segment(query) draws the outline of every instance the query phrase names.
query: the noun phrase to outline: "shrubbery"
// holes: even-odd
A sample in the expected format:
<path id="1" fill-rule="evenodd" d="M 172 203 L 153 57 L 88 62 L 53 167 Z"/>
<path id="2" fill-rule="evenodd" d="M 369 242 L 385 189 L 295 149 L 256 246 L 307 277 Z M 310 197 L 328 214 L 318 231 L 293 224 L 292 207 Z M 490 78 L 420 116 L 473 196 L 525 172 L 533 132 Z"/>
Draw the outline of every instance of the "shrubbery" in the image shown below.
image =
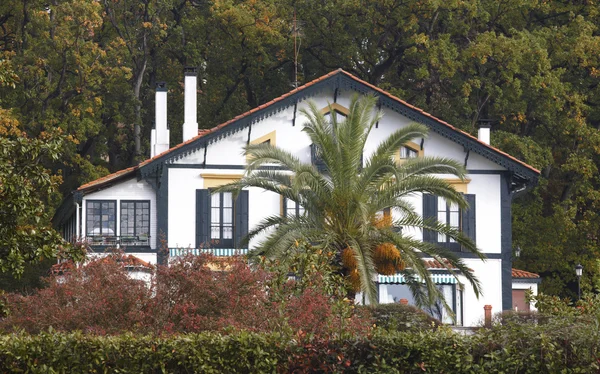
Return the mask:
<path id="1" fill-rule="evenodd" d="M 9 311 L 9 315 L 0 321 L 0 329 L 6 332 L 24 330 L 29 333 L 37 333 L 52 328 L 58 331 L 79 331 L 98 334 L 117 334 L 129 331 L 150 334 L 160 334 L 244 330 L 257 332 L 280 331 L 292 336 L 311 338 L 317 335 L 322 337 L 351 336 L 369 333 L 372 323 L 368 316 L 356 311 L 351 303 L 343 300 L 332 288 L 343 289 L 343 282 L 323 276 L 319 269 L 324 263 L 313 261 L 300 279 L 291 280 L 273 264 L 251 268 L 244 260 L 232 258 L 223 260 L 207 255 L 185 257 L 167 267 L 159 267 L 150 285 L 130 278 L 116 255 L 73 269 L 65 275 L 49 277 L 47 287 L 30 296 L 8 294 L 4 299 Z M 317 258 L 315 253 L 309 253 L 291 262 L 303 267 L 309 255 Z"/>
<path id="2" fill-rule="evenodd" d="M 490 330 L 482 329 L 472 336 L 457 335 L 444 326 L 434 331 L 377 333 L 369 338 L 342 339 L 317 337 L 310 341 L 298 341 L 285 334 L 240 332 L 225 334 L 207 332 L 199 334 L 179 334 L 160 337 L 125 334 L 117 336 L 101 336 L 77 333 L 44 333 L 37 335 L 16 334 L 0 336 L 0 372 L 24 371 L 39 372 L 111 372 L 132 373 L 187 372 L 220 373 L 248 372 L 257 373 L 289 372 L 416 373 L 594 373 L 599 371 L 598 356 L 600 341 L 597 327 L 582 324 L 565 326 L 528 324 L 497 326 Z"/>
<path id="3" fill-rule="evenodd" d="M 390 304 L 381 304 L 374 306 L 367 307 L 374 320 L 377 327 L 387 330 L 394 331 L 431 330 L 434 330 L 440 326 L 441 322 L 426 313 L 420 309 L 413 306 L 396 303 Z"/>

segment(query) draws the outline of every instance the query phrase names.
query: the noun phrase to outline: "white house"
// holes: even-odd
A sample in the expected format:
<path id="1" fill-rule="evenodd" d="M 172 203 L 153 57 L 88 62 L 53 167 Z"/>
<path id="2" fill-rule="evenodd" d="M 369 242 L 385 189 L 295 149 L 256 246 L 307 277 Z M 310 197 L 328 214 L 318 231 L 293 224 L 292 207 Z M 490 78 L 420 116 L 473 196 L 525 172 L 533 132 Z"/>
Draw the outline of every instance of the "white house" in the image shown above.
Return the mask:
<path id="1" fill-rule="evenodd" d="M 513 308 L 511 202 L 514 194 L 537 184 L 538 170 L 489 145 L 490 129 L 482 127 L 477 138 L 341 70 L 330 73 L 214 128 L 199 131 L 196 119 L 196 71 L 188 67 L 185 78 L 185 121 L 183 125 L 183 142 L 169 149 L 169 132 L 167 124 L 167 90 L 165 84 L 156 85 L 156 128 L 152 131 L 151 158 L 135 166 L 82 185 L 62 204 L 53 221 L 67 239 L 86 239 L 97 252 L 111 246 L 118 246 L 127 253 L 151 263 L 162 263 L 189 250 L 209 250 L 221 256 L 249 250 L 237 247 L 238 240 L 267 215 L 295 213 L 301 208 L 288 204 L 275 194 L 252 188 L 242 192 L 235 204 L 229 193 L 209 194 L 210 189 L 238 179 L 242 176 L 246 162 L 241 150 L 246 144 L 267 142 L 292 152 L 305 162 L 316 162 L 309 139 L 301 130 L 305 119 L 299 111 L 311 99 L 326 112 L 331 108 L 344 115 L 353 94 L 374 94 L 384 115 L 371 134 L 365 151 L 367 155 L 393 131 L 414 121 L 428 125 L 430 135 L 398 150 L 397 159 L 427 155 L 448 157 L 461 161 L 469 172 L 465 182 L 441 175 L 467 196 L 472 208 L 463 212 L 439 202 L 435 195 L 413 196 L 413 203 L 424 216 L 432 216 L 458 226 L 474 240 L 488 259 L 484 262 L 437 235 L 410 232 L 416 237 L 455 249 L 482 282 L 483 294 L 479 300 L 459 275 L 457 280 L 438 264 L 430 262 L 433 280 L 439 284 L 458 317 L 458 324 L 473 325 L 482 319 L 484 305 L 492 305 L 494 312 Z M 379 276 L 379 297 L 381 302 L 393 302 L 402 298 L 409 298 L 401 276 Z"/>

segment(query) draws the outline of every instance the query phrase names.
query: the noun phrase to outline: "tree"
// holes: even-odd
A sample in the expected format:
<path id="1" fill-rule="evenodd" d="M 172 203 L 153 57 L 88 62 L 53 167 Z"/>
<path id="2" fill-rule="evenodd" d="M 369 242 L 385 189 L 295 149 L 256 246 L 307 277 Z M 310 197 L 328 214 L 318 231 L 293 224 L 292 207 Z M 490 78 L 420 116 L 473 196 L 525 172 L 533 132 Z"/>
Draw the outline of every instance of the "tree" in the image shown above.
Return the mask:
<path id="1" fill-rule="evenodd" d="M 450 159 L 433 157 L 413 159 L 398 165 L 393 159 L 393 155 L 400 147 L 413 138 L 426 136 L 428 130 L 424 125 L 412 124 L 395 132 L 382 142 L 363 165 L 363 154 L 368 135 L 382 114 L 373 115 L 375 97 L 353 97 L 347 119 L 341 120 L 334 115 L 328 121 L 313 102 L 309 104 L 309 109 L 301 112 L 309 119 L 302 130 L 307 133 L 324 165 L 321 170 L 315 165 L 303 163 L 287 151 L 265 144 L 247 146 L 245 153 L 251 160 L 247 166 L 245 176 L 238 182 L 228 185 L 223 189 L 234 191 L 247 187 L 257 187 L 277 193 L 303 207 L 307 213 L 296 217 L 270 216 L 249 233 L 249 239 L 266 232 L 266 237 L 251 254 L 255 256 L 284 257 L 301 242 L 310 243 L 334 254 L 335 262 L 348 281 L 349 291 L 361 289 L 372 304 L 377 302 L 374 278 L 377 273 L 387 274 L 399 272 L 403 274 L 418 304 L 427 305 L 440 298 L 440 293 L 431 280 L 418 251 L 437 260 L 451 270 L 458 269 L 465 275 L 477 295 L 480 289 L 478 281 L 458 257 L 449 250 L 402 235 L 394 227 L 433 230 L 450 236 L 470 251 L 482 257 L 472 241 L 452 227 L 421 218 L 406 199 L 410 194 L 427 193 L 438 195 L 464 208 L 468 206 L 463 196 L 443 180 L 432 174 L 453 174 L 462 179 L 466 171 L 460 164 Z M 384 209 L 396 209 L 401 215 L 387 225 L 377 218 Z M 258 169 L 268 164 L 282 167 L 292 172 Z"/>
<path id="2" fill-rule="evenodd" d="M 29 138 L 19 127 L 19 122 L 13 118 L 10 112 L 0 108 L 0 272 L 10 272 L 16 275 L 22 274 L 26 263 L 35 263 L 44 259 L 56 257 L 61 248 L 70 249 L 58 233 L 50 227 L 48 213 L 45 207 L 48 200 L 57 193 L 57 187 L 61 178 L 51 174 L 44 166 L 43 161 L 58 159 L 60 153 L 62 138 L 58 132 L 42 133 L 39 138 Z"/>

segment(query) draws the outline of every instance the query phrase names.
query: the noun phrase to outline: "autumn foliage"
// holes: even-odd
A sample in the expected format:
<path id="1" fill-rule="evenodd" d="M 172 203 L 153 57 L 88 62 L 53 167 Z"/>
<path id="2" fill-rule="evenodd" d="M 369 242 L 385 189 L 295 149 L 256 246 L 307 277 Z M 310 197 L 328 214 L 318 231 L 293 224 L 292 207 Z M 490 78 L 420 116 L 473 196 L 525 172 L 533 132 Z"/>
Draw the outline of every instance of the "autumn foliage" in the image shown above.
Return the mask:
<path id="1" fill-rule="evenodd" d="M 129 331 L 139 333 L 164 334 L 211 331 L 224 332 L 239 330 L 258 332 L 280 331 L 303 338 L 316 336 L 327 337 L 368 333 L 371 323 L 370 319 L 358 315 L 350 303 L 330 296 L 321 275 L 309 274 L 300 282 L 259 266 L 252 268 L 241 258 L 221 259 L 206 255 L 184 257 L 167 267 L 159 266 L 149 282 L 132 278 L 123 263 L 116 257 L 109 257 L 74 268 L 65 274 L 49 276 L 47 287 L 29 296 L 10 294 L 4 297 L 10 314 L 0 322 L 0 329 L 6 332 L 22 330 L 36 334 L 50 328 L 60 331 L 81 331 L 94 334 L 117 334 Z"/>

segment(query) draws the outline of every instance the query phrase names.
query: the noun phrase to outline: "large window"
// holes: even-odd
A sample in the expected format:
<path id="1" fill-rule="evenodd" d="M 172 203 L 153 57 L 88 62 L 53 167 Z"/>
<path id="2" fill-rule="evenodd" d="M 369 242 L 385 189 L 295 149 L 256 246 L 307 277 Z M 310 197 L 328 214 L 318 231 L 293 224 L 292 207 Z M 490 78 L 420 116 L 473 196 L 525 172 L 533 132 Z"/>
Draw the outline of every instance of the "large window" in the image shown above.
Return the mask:
<path id="1" fill-rule="evenodd" d="M 442 197 L 438 197 L 437 212 L 437 217 L 439 223 L 448 225 L 456 229 L 461 230 L 462 226 L 460 221 L 461 217 L 460 210 L 457 204 L 448 202 Z M 438 233 L 438 242 L 441 243 L 447 242 L 448 243 L 453 243 L 456 241 L 442 233 Z"/>
<path id="2" fill-rule="evenodd" d="M 120 235 L 123 237 L 136 237 L 142 239 L 148 239 L 150 232 L 150 201 L 121 201 Z"/>
<path id="3" fill-rule="evenodd" d="M 211 195 L 210 236 L 211 242 L 216 244 L 220 247 L 233 247 L 233 200 L 232 193 L 228 192 L 222 192 L 220 193 L 214 193 Z"/>
<path id="4" fill-rule="evenodd" d="M 245 190 L 240 191 L 235 201 L 231 192 L 217 192 L 213 193 L 208 189 L 196 190 L 196 248 L 241 248 L 242 241 L 246 236 L 248 232 L 249 216 L 249 192 Z"/>
<path id="5" fill-rule="evenodd" d="M 86 226 L 87 236 L 112 236 L 116 235 L 116 201 L 86 201 Z"/>
<path id="6" fill-rule="evenodd" d="M 437 222 L 457 229 L 474 241 L 476 240 L 476 199 L 474 194 L 465 194 L 464 197 L 469 205 L 469 209 L 461 209 L 455 204 L 448 203 L 446 200 L 440 197 L 428 194 L 423 194 L 423 218 L 428 221 Z M 423 230 L 423 239 L 425 242 L 436 243 L 452 250 L 462 250 L 461 246 L 453 239 L 445 235 L 432 230 Z"/>

